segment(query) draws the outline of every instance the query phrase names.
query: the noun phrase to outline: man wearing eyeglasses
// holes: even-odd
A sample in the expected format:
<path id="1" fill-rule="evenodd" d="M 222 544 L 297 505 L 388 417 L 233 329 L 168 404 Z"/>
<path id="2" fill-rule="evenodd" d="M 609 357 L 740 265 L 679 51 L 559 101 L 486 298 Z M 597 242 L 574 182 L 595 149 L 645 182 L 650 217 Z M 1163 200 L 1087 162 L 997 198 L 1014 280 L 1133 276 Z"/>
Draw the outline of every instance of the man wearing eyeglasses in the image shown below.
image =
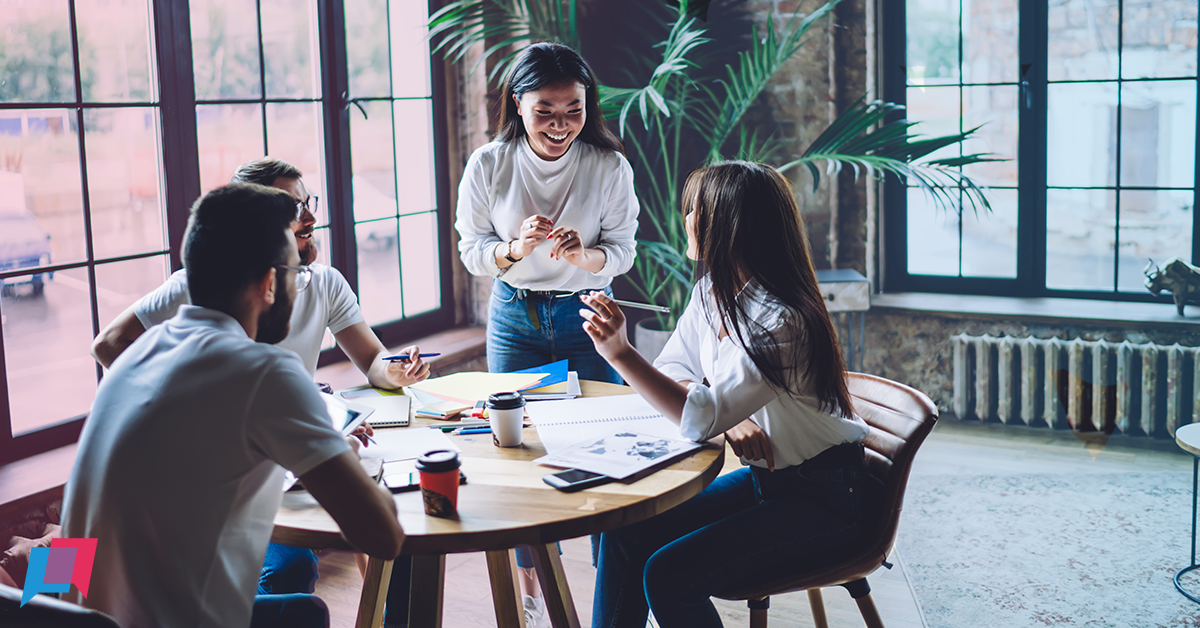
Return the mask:
<path id="1" fill-rule="evenodd" d="M 299 293 L 290 322 L 292 331 L 276 346 L 296 352 L 314 377 L 325 330 L 332 332 L 338 345 L 375 387 L 392 389 L 418 382 L 428 377 L 430 367 L 419 358 L 419 346 L 409 346 L 400 351 L 414 357 L 406 361 L 382 361 L 389 353 L 363 319 L 356 297 L 341 273 L 335 268 L 315 263 L 318 251 L 314 238 L 315 214 L 319 209 L 319 198 L 309 194 L 303 183 L 301 171 L 289 163 L 273 158 L 265 158 L 242 165 L 231 179 L 231 183 L 255 183 L 287 191 L 297 202 L 296 218 L 291 227 L 305 272 L 297 273 L 297 280 L 307 288 Z M 189 303 L 185 272 L 181 270 L 175 273 L 159 288 L 145 296 L 120 315 L 97 336 L 92 346 L 92 354 L 104 367 L 110 367 L 115 359 L 148 328 L 173 317 L 181 305 Z"/>

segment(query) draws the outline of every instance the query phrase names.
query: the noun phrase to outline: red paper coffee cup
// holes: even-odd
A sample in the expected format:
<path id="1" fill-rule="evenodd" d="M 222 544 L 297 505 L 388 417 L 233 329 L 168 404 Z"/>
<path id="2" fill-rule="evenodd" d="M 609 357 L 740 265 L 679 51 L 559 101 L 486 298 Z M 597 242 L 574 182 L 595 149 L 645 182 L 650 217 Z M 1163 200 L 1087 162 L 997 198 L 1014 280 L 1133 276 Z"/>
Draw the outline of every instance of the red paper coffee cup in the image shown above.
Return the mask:
<path id="1" fill-rule="evenodd" d="M 460 479 L 460 461 L 456 451 L 443 449 L 430 451 L 419 457 L 415 465 L 420 475 L 420 485 L 426 514 L 441 517 L 454 517 L 457 511 L 457 496 Z"/>

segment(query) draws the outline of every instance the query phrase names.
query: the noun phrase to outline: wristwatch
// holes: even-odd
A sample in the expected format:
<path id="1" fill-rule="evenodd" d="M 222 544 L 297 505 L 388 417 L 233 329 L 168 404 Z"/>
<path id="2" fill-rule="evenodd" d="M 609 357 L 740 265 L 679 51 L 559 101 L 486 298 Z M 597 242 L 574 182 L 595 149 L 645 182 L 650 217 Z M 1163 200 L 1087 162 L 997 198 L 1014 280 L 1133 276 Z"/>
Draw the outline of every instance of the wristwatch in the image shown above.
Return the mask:
<path id="1" fill-rule="evenodd" d="M 512 250 L 511 246 L 513 241 L 510 240 L 507 244 L 506 251 L 504 258 L 508 261 L 514 264 L 518 262 L 524 258 L 514 258 L 512 255 Z"/>

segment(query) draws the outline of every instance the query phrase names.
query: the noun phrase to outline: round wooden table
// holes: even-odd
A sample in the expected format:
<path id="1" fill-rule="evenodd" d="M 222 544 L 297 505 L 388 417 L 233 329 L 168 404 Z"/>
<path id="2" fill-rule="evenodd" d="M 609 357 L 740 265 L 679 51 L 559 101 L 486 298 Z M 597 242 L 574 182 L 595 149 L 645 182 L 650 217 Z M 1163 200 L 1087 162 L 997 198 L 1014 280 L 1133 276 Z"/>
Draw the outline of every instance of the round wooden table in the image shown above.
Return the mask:
<path id="1" fill-rule="evenodd" d="M 401 553 L 414 557 L 409 626 L 440 626 L 445 554 L 486 551 L 498 627 L 523 626 L 521 599 L 511 547 L 530 545 L 553 627 L 578 628 L 579 622 L 554 542 L 616 529 L 661 513 L 699 493 L 720 473 L 724 460 L 724 441 L 718 438 L 693 454 L 630 484 L 615 482 L 573 493 L 560 492 L 543 483 L 542 476 L 555 470 L 530 462 L 546 453 L 533 427 L 525 428 L 520 448 L 494 447 L 490 434 L 450 436 L 461 449 L 462 469 L 469 481 L 459 489 L 457 520 L 426 516 L 419 490 L 395 495 L 401 525 L 407 536 Z M 350 549 L 332 518 L 306 493 L 287 495 L 276 517 L 272 541 L 298 547 Z M 377 628 L 381 624 L 386 588 L 391 572 L 391 562 L 372 558 L 368 564 L 356 627 Z M 584 397 L 632 393 L 628 387 L 596 382 L 580 381 Z M 410 427 L 396 429 L 425 429 L 441 421 L 413 418 Z"/>
<path id="2" fill-rule="evenodd" d="M 1193 457 L 1193 491 L 1191 548 L 1190 565 L 1178 571 L 1173 579 L 1176 589 L 1186 597 L 1195 602 L 1200 603 L 1200 598 L 1186 590 L 1180 582 L 1181 576 L 1200 567 L 1196 558 L 1197 518 L 1197 491 L 1198 473 L 1200 473 L 1200 424 L 1189 424 L 1178 429 L 1175 434 L 1177 444 Z"/>

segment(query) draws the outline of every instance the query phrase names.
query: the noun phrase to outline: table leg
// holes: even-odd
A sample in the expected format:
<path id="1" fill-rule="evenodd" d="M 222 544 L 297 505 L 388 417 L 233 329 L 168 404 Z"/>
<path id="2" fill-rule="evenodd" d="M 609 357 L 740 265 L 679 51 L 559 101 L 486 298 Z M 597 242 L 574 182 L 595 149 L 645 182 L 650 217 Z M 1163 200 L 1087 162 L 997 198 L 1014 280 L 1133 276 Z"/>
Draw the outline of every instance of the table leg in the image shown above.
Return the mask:
<path id="1" fill-rule="evenodd" d="M 553 628 L 579 628 L 580 624 L 576 611 L 556 543 L 545 545 L 530 545 L 543 596 Z"/>
<path id="2" fill-rule="evenodd" d="M 509 550 L 491 551 L 486 552 L 487 561 L 497 624 L 497 628 L 526 628 L 522 603 L 522 598 L 513 551 Z"/>
<path id="3" fill-rule="evenodd" d="M 370 557 L 367 564 L 356 622 L 356 628 L 378 628 L 382 625 L 387 589 L 393 567 L 393 561 Z"/>
<path id="4" fill-rule="evenodd" d="M 1198 477 L 1200 474 L 1200 457 L 1193 456 L 1193 496 L 1191 530 L 1192 531 L 1191 546 L 1190 565 L 1177 572 L 1173 579 L 1175 586 L 1180 593 L 1194 602 L 1200 603 L 1200 598 L 1185 590 L 1180 580 L 1181 576 L 1200 567 L 1196 561 L 1197 512 L 1197 499 Z"/>
<path id="5" fill-rule="evenodd" d="M 409 619 L 409 626 L 416 627 L 441 628 L 442 620 L 445 566 L 445 555 L 415 555 L 412 559 L 412 584 L 410 588 Z"/>

